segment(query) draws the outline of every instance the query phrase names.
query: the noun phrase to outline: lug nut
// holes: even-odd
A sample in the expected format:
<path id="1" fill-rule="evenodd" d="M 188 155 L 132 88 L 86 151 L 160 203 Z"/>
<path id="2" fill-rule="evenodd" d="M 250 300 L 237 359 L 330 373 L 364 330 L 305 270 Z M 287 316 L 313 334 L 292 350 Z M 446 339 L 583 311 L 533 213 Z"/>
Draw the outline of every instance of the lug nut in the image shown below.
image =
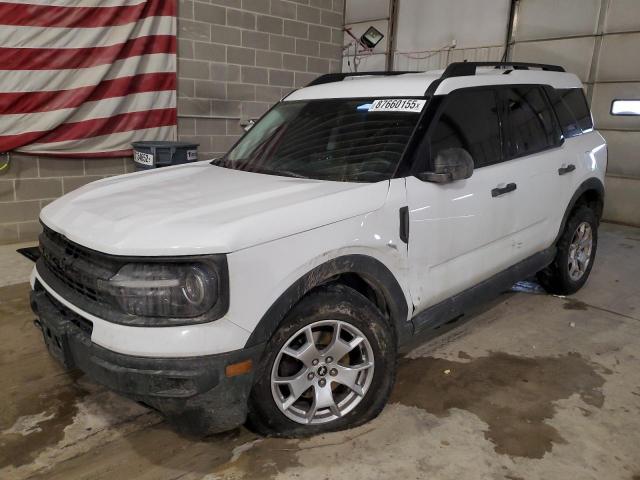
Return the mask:
<path id="1" fill-rule="evenodd" d="M 324 387 L 326 384 L 326 380 L 323 378 L 319 380 L 319 385 L 320 387 Z"/>
<path id="2" fill-rule="evenodd" d="M 333 360 L 334 359 L 330 356 L 326 358 L 326 363 L 331 363 Z"/>
<path id="3" fill-rule="evenodd" d="M 316 366 L 317 364 L 318 366 L 319 361 L 318 359 L 314 359 L 312 362 L 312 365 Z"/>
<path id="4" fill-rule="evenodd" d="M 312 380 L 314 377 L 315 376 L 313 372 L 309 372 L 307 376 L 308 380 Z"/>
<path id="5" fill-rule="evenodd" d="M 338 372 L 337 373 L 337 369 L 333 368 L 334 369 L 331 369 L 329 373 L 330 373 L 331 376 L 336 376 Z"/>

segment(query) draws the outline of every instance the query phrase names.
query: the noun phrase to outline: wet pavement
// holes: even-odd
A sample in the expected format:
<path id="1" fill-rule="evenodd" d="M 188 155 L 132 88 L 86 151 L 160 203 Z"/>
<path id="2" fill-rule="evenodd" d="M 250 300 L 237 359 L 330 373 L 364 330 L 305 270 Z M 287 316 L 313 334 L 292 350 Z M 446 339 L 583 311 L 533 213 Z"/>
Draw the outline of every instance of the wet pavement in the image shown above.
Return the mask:
<path id="1" fill-rule="evenodd" d="M 47 353 L 28 306 L 26 278 L 12 273 L 21 283 L 0 287 L 0 442 L 0 479 L 98 479 L 129 478 L 152 479 L 250 479 L 261 478 L 332 479 L 415 479 L 613 479 L 640 480 L 640 286 L 636 278 L 640 268 L 640 230 L 604 224 L 600 232 L 599 252 L 591 279 L 583 290 L 570 298 L 548 296 L 526 281 L 442 335 L 399 361 L 398 379 L 389 405 L 376 420 L 355 429 L 301 440 L 265 439 L 243 428 L 205 439 L 188 438 L 172 430 L 157 413 L 102 388 L 78 373 L 65 373 Z"/>
<path id="2" fill-rule="evenodd" d="M 587 407 L 601 408 L 605 400 L 601 388 L 606 379 L 598 372 L 607 373 L 612 372 L 587 361 L 580 354 L 572 353 L 555 357 L 539 357 L 527 358 L 499 352 L 473 359 L 461 351 L 458 356 L 468 359 L 465 363 L 430 357 L 420 358 L 405 361 L 401 365 L 395 391 L 391 401 L 420 408 L 439 417 L 445 417 L 454 409 L 461 409 L 472 413 L 488 425 L 484 438 L 494 444 L 494 449 L 497 453 L 532 458 L 542 458 L 546 452 L 551 451 L 554 443 L 565 443 L 558 430 L 545 422 L 555 415 L 557 401 L 577 394 Z M 422 379 L 418 385 L 415 381 L 416 377 Z"/>

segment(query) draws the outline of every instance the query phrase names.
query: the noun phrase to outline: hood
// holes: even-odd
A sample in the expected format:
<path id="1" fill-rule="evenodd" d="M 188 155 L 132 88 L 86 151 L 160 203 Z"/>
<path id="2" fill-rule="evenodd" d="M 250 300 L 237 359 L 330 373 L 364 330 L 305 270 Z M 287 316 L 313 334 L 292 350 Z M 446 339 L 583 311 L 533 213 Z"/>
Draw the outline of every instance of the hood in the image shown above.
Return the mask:
<path id="1" fill-rule="evenodd" d="M 88 248 L 116 255 L 152 256 L 227 253 L 374 211 L 385 203 L 389 181 L 371 184 L 334 182 L 284 177 L 240 171 L 214 166 L 206 162 L 193 163 L 104 179 L 87 185 L 64 196 L 45 207 L 40 214 L 43 223 L 72 241 Z"/>

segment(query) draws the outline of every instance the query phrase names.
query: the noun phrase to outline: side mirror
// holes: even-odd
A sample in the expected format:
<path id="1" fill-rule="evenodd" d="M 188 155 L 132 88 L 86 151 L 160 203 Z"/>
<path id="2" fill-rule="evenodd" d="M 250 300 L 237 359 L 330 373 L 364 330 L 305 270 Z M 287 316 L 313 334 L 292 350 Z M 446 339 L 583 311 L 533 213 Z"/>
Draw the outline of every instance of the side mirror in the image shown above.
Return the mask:
<path id="1" fill-rule="evenodd" d="M 432 172 L 422 172 L 416 175 L 419 180 L 437 183 L 448 183 L 454 181 L 468 178 L 472 175 L 474 167 L 473 159 L 469 152 L 462 148 L 447 148 L 449 149 L 440 150 L 435 158 Z"/>

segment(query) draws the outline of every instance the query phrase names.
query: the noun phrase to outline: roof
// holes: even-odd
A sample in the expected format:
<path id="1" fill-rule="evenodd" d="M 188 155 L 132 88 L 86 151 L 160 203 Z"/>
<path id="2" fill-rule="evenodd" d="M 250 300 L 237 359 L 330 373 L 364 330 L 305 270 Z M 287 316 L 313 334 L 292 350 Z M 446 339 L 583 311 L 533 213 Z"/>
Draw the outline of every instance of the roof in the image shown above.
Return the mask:
<path id="1" fill-rule="evenodd" d="M 442 72 L 424 72 L 422 73 L 412 73 L 390 76 L 367 76 L 347 77 L 343 80 L 338 82 L 325 83 L 304 88 L 295 91 L 287 97 L 285 101 L 296 100 L 331 98 L 356 98 L 406 96 L 413 96 L 422 97 L 430 84 L 439 78 Z"/>
<path id="2" fill-rule="evenodd" d="M 333 98 L 413 97 L 423 97 L 431 84 L 442 77 L 444 70 L 431 71 L 390 75 L 384 73 L 359 76 L 347 76 L 341 81 L 317 84 L 297 90 L 287 97 L 286 101 Z M 571 73 L 544 70 L 498 69 L 491 67 L 479 67 L 474 75 L 452 76 L 442 80 L 433 94 L 438 95 L 444 95 L 461 88 L 486 85 L 523 84 L 540 84 L 549 85 L 556 88 L 582 88 L 582 83 L 578 77 Z"/>

